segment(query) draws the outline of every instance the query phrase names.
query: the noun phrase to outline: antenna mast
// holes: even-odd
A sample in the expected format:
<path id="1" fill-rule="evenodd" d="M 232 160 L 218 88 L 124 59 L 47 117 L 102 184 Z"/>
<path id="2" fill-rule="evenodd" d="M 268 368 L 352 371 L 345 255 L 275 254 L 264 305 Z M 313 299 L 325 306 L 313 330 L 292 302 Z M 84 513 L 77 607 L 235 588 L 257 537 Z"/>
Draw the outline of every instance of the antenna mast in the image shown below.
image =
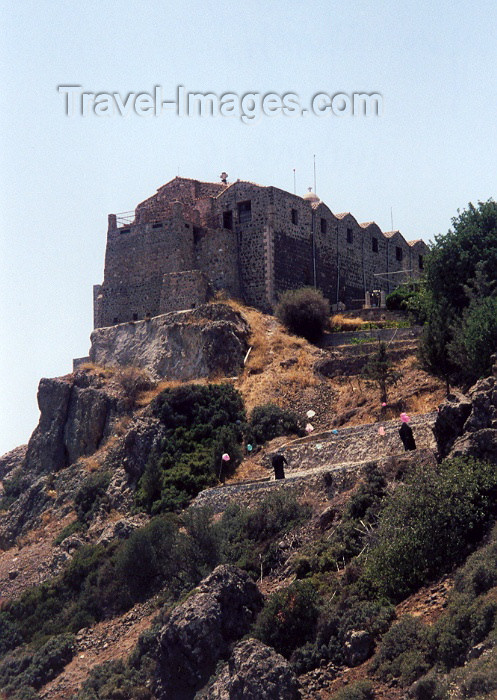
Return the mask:
<path id="1" fill-rule="evenodd" d="M 294 190 L 294 194 L 296 194 L 296 170 L 297 169 L 293 168 L 293 172 Z"/>
<path id="2" fill-rule="evenodd" d="M 313 156 L 314 164 L 314 191 L 315 195 L 317 193 L 316 188 L 316 155 Z"/>

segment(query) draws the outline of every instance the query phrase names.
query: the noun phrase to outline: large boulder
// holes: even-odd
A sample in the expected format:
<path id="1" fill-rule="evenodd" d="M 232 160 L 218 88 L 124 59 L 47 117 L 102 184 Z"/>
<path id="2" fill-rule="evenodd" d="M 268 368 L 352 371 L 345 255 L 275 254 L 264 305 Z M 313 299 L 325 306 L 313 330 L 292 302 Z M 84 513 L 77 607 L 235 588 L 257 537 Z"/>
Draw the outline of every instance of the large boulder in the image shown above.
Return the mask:
<path id="1" fill-rule="evenodd" d="M 369 658 L 373 651 L 373 640 L 370 634 L 364 630 L 352 630 L 348 632 L 345 641 L 345 657 L 347 665 L 351 667 L 359 665 Z"/>
<path id="2" fill-rule="evenodd" d="M 298 700 L 301 696 L 295 675 L 289 663 L 272 648 L 255 639 L 248 639 L 236 645 L 229 660 L 223 667 L 216 679 L 204 693 L 200 695 L 201 700 Z"/>
<path id="3" fill-rule="evenodd" d="M 469 455 L 486 461 L 497 462 L 497 377 L 493 376 L 478 381 L 469 391 L 467 397 L 460 394 L 452 394 L 440 407 L 434 430 L 437 441 L 440 457 L 455 457 L 463 455 Z"/>
<path id="4" fill-rule="evenodd" d="M 217 567 L 182 604 L 175 609 L 160 634 L 155 694 L 158 700 L 191 700 L 197 691 L 203 687 L 214 672 L 217 662 L 228 657 L 234 644 L 246 633 L 262 606 L 262 597 L 255 584 L 246 573 L 232 566 L 223 565 Z"/>
<path id="5" fill-rule="evenodd" d="M 456 439 L 462 434 L 464 425 L 471 411 L 472 404 L 470 399 L 459 391 L 453 391 L 439 407 L 437 418 L 433 429 L 437 445 L 439 456 L 442 458 L 446 457 L 453 445 Z"/>
<path id="6" fill-rule="evenodd" d="M 147 370 L 154 379 L 164 378 L 186 380 L 222 374 L 229 376 L 237 375 L 243 366 L 243 362 L 248 346 L 249 327 L 241 315 L 225 304 L 207 304 L 193 310 L 167 313 L 147 320 L 120 324 L 94 330 L 91 336 L 90 360 L 98 365 L 133 366 Z"/>
<path id="7" fill-rule="evenodd" d="M 123 467 L 131 482 L 136 482 L 141 477 L 150 454 L 154 447 L 159 446 L 162 439 L 165 435 L 165 427 L 158 419 L 148 414 L 135 416 L 124 434 L 109 451 L 105 465 L 114 471 L 120 467 Z"/>
<path id="8" fill-rule="evenodd" d="M 123 412 L 122 401 L 104 390 L 98 377 L 82 372 L 77 372 L 66 377 L 50 379 L 41 378 L 38 390 L 38 403 L 40 410 L 40 420 L 29 441 L 26 454 L 24 470 L 44 473 L 57 471 L 73 463 L 78 457 L 92 455 L 110 434 L 114 419 Z"/>

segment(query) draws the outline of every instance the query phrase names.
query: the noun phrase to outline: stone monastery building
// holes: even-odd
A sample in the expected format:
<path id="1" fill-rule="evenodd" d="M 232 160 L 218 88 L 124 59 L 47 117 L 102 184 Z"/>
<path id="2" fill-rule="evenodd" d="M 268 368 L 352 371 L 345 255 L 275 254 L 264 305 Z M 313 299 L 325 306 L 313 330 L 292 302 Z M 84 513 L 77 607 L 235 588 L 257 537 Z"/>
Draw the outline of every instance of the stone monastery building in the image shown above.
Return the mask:
<path id="1" fill-rule="evenodd" d="M 206 301 L 214 291 L 222 290 L 262 310 L 271 310 L 282 291 L 303 286 L 314 286 L 320 289 L 335 308 L 358 308 L 371 303 L 371 298 L 384 301 L 385 294 L 409 279 L 419 277 L 428 248 L 422 240 L 407 242 L 398 231 L 384 232 L 373 222 L 359 224 L 350 213 L 334 214 L 312 191 L 301 197 L 272 186 L 263 186 L 240 180 L 229 184 L 225 172 L 220 183 L 212 183 L 178 177 L 159 188 L 155 194 L 124 215 L 109 215 L 104 278 L 103 284 L 94 286 L 94 328 L 151 317 L 168 312 L 192 308 Z"/>

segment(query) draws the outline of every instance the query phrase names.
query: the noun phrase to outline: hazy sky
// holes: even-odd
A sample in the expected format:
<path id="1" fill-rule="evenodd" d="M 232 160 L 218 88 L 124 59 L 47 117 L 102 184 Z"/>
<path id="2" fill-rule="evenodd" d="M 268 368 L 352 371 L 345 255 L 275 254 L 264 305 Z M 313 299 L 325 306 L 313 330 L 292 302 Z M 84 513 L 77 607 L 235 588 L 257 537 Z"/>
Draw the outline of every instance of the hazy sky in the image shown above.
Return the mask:
<path id="1" fill-rule="evenodd" d="M 113 1 L 3 0 L 0 4 L 2 24 L 0 102 L 1 320 L 0 453 L 26 442 L 38 419 L 36 389 L 41 376 L 58 376 L 71 372 L 72 358 L 87 355 L 92 324 L 92 284 L 102 283 L 107 214 L 130 210 L 177 174 L 216 182 L 224 169 L 231 180 L 240 178 L 293 191 L 293 168 L 299 194 L 313 183 L 313 158 L 316 154 L 318 195 L 336 212 L 351 211 L 360 222 L 373 220 L 389 231 L 392 209 L 394 226 L 408 238 L 430 239 L 446 231 L 459 207 L 497 195 L 497 53 L 495 37 L 497 10 L 496 0 L 402 1 L 311 2 L 246 0 L 243 4 L 201 1 Z M 152 93 L 159 84 L 165 99 L 173 99 L 178 84 L 189 92 L 297 94 L 303 106 L 317 93 L 380 93 L 383 99 L 382 116 L 263 116 L 247 124 L 234 117 L 181 117 L 172 112 L 141 117 L 131 110 L 127 116 L 65 115 L 65 96 L 57 91 L 58 85 L 78 85 L 88 93 Z"/>

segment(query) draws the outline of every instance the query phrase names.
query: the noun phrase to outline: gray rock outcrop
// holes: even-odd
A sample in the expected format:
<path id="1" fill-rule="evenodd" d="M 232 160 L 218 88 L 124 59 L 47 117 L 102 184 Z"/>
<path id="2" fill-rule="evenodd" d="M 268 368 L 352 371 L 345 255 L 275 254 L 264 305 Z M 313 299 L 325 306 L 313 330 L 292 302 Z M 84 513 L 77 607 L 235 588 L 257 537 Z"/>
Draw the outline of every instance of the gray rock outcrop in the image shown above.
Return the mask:
<path id="1" fill-rule="evenodd" d="M 218 676 L 209 688 L 200 696 L 201 700 L 297 700 L 301 697 L 297 680 L 289 663 L 272 648 L 255 639 L 248 639 L 236 645 L 229 660 L 223 667 Z"/>
<path id="2" fill-rule="evenodd" d="M 214 570 L 185 601 L 173 611 L 169 620 L 160 633 L 155 695 L 160 700 L 192 700 L 196 692 L 204 686 L 215 670 L 217 662 L 228 657 L 233 646 L 248 630 L 262 606 L 262 597 L 255 584 L 246 573 L 232 566 L 221 565 Z"/>
<path id="3" fill-rule="evenodd" d="M 446 457 L 450 451 L 456 439 L 462 434 L 465 423 L 471 411 L 472 406 L 470 399 L 459 391 L 453 391 L 439 407 L 437 418 L 433 429 L 440 458 Z"/>
<path id="4" fill-rule="evenodd" d="M 21 445 L 6 453 L 0 457 L 0 480 L 1 480 L 7 477 L 17 468 L 21 466 L 24 461 L 27 449 L 27 445 Z"/>
<path id="5" fill-rule="evenodd" d="M 45 473 L 59 470 L 73 463 L 78 457 L 91 455 L 110 434 L 113 420 L 123 412 L 121 401 L 105 392 L 98 377 L 82 372 L 60 378 L 48 379 L 44 378 L 40 380 L 38 391 L 38 403 L 40 410 L 40 420 L 29 441 L 24 466 L 24 470 L 38 473 Z"/>
<path id="6" fill-rule="evenodd" d="M 90 360 L 99 365 L 122 366 L 131 365 L 148 371 L 154 379 L 165 378 L 187 380 L 220 374 L 231 376 L 238 374 L 243 365 L 243 360 L 246 353 L 249 328 L 242 316 L 225 304 L 207 304 L 193 310 L 165 314 L 146 320 L 120 324 L 95 330 L 91 336 Z"/>
<path id="7" fill-rule="evenodd" d="M 492 462 L 497 462 L 497 377 L 489 377 L 480 380 L 471 388 L 466 396 L 459 394 L 452 395 L 439 407 L 439 414 L 434 429 L 440 456 L 456 457 L 463 455 L 467 455 Z"/>
<path id="8" fill-rule="evenodd" d="M 373 640 L 370 634 L 364 630 L 352 630 L 348 632 L 345 642 L 345 658 L 348 666 L 353 667 L 361 664 L 371 656 L 373 649 Z"/>

